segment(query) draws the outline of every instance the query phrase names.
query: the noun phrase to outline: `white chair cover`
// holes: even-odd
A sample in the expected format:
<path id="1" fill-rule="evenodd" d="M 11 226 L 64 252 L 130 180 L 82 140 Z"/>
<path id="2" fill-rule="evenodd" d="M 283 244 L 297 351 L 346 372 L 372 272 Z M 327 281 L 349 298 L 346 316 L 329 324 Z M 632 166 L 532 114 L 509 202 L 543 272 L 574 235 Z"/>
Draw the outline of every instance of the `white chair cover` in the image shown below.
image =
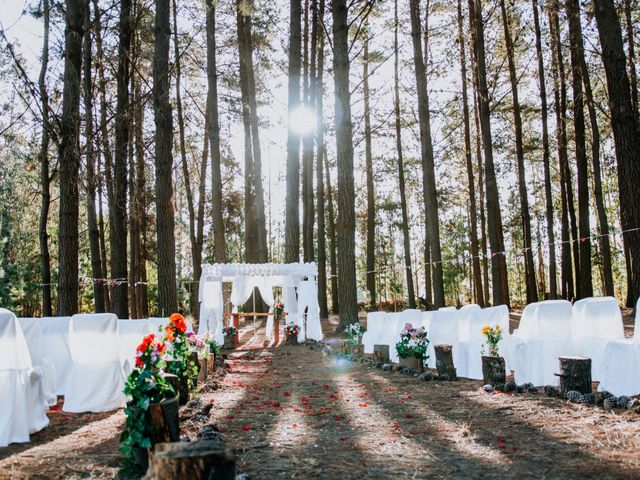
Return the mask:
<path id="1" fill-rule="evenodd" d="M 624 340 L 624 329 L 620 307 L 616 299 L 612 297 L 599 297 L 582 299 L 574 304 L 573 311 L 573 336 L 577 355 L 592 359 L 592 379 L 597 381 L 601 380 L 606 344 L 612 340 Z"/>
<path id="2" fill-rule="evenodd" d="M 305 280 L 300 282 L 298 290 L 298 312 L 303 313 L 307 308 L 306 317 L 306 337 L 318 341 L 322 340 L 323 336 L 320 320 L 320 311 L 317 290 L 317 285 L 315 280 Z"/>
<path id="3" fill-rule="evenodd" d="M 451 345 L 454 359 L 454 365 L 456 365 L 457 346 L 459 339 L 459 311 L 454 308 L 445 307 L 435 311 L 431 317 L 430 330 L 428 334 L 429 344 L 427 352 L 428 356 L 427 365 L 431 368 L 435 368 L 435 351 L 434 346 L 440 344 L 446 344 Z"/>
<path id="4" fill-rule="evenodd" d="M 56 376 L 55 367 L 52 361 L 45 356 L 45 347 L 43 339 L 41 319 L 37 318 L 19 318 L 18 320 L 28 346 L 33 368 L 42 376 L 44 393 L 49 405 L 54 405 L 57 403 L 56 387 Z"/>
<path id="5" fill-rule="evenodd" d="M 482 333 L 482 328 L 486 325 L 494 326 L 498 325 L 502 328 L 503 334 L 503 338 L 498 344 L 498 348 L 500 355 L 504 357 L 508 372 L 509 368 L 508 350 L 507 346 L 509 337 L 509 313 L 508 308 L 503 305 L 481 309 L 473 309 L 468 325 L 468 335 L 467 339 L 458 343 L 457 348 L 457 355 L 458 361 L 455 365 L 458 376 L 474 379 L 482 379 L 482 349 L 486 339 Z M 488 354 L 488 347 L 485 346 L 485 354 Z"/>
<path id="6" fill-rule="evenodd" d="M 371 312 L 367 314 L 367 323 L 366 330 L 362 338 L 362 343 L 364 347 L 364 353 L 373 353 L 375 344 L 380 344 L 379 339 L 383 332 L 386 322 L 386 312 Z"/>
<path id="7" fill-rule="evenodd" d="M 164 333 L 164 330 L 169 321 L 169 317 L 150 317 L 149 320 L 153 333 Z"/>
<path id="8" fill-rule="evenodd" d="M 516 382 L 520 384 L 528 382 L 538 386 L 543 385 L 559 385 L 559 378 L 553 374 L 559 369 L 558 358 L 562 356 L 575 354 L 571 337 L 572 308 L 571 303 L 565 300 L 549 300 L 527 306 L 523 312 L 519 329 L 515 331 L 511 339 Z"/>
<path id="9" fill-rule="evenodd" d="M 288 283 L 282 287 L 282 301 L 285 311 L 287 314 L 285 318 L 285 324 L 294 324 L 299 326 L 302 334 L 302 330 L 304 327 L 304 322 L 300 320 L 300 315 L 298 312 L 298 299 L 297 299 L 295 283 L 293 283 L 290 278 Z M 300 333 L 298 339 L 304 338 Z"/>
<path id="10" fill-rule="evenodd" d="M 30 440 L 29 435 L 46 427 L 49 423 L 46 413 L 48 406 L 42 386 L 42 378 L 32 367 L 31 360 L 26 340 L 14 314 L 6 309 L 0 309 L 0 448 L 15 442 L 26 442 Z"/>
<path id="11" fill-rule="evenodd" d="M 71 317 L 45 317 L 40 320 L 45 353 L 47 357 L 52 361 L 55 371 L 55 394 L 64 396 L 67 389 L 69 373 L 71 369 L 72 361 L 69 346 L 69 338 L 68 334 Z"/>
<path id="12" fill-rule="evenodd" d="M 69 383 L 65 398 L 63 409 L 68 412 L 80 413 L 89 411 L 100 412 L 113 410 L 121 406 L 125 400 L 123 392 L 125 377 L 118 351 L 118 320 L 115 314 L 79 314 L 72 317 L 69 328 L 69 345 L 73 362 L 69 377 Z"/>
<path id="13" fill-rule="evenodd" d="M 130 319 L 122 320 L 118 319 L 118 341 L 119 357 L 124 369 L 125 373 L 130 373 L 135 366 L 136 354 L 136 349 L 144 337 L 154 332 L 152 328 L 151 323 L 148 319 Z"/>
<path id="14" fill-rule="evenodd" d="M 620 340 L 612 340 L 607 343 L 604 351 L 603 360 L 601 368 L 601 377 L 598 389 L 600 391 L 608 391 L 617 396 L 625 395 L 630 396 L 640 394 L 640 299 L 636 305 L 636 313 L 633 338 Z"/>
<path id="15" fill-rule="evenodd" d="M 461 307 L 459 311 L 458 321 L 459 331 L 459 341 L 466 341 L 469 337 L 469 325 L 470 319 L 474 311 L 480 310 L 482 308 L 476 304 L 466 304 Z"/>
<path id="16" fill-rule="evenodd" d="M 421 326 L 425 328 L 425 329 L 429 334 L 431 320 L 435 312 L 431 311 L 423 311 L 422 314 Z"/>
<path id="17" fill-rule="evenodd" d="M 224 303 L 223 298 L 222 285 L 222 281 L 210 281 L 212 282 L 201 283 L 203 291 L 200 299 L 201 303 L 198 330 L 198 335 L 203 335 L 209 332 L 220 345 L 225 341 L 222 331 L 223 323 Z"/>

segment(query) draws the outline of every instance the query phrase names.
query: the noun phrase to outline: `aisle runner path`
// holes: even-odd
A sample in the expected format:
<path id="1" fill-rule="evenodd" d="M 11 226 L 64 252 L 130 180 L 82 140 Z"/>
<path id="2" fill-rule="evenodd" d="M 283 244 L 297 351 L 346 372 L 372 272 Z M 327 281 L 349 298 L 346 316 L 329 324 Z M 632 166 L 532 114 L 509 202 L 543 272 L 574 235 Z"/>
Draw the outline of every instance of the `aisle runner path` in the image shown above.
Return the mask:
<path id="1" fill-rule="evenodd" d="M 270 351 L 261 349 L 235 352 L 228 361 L 230 368 L 219 389 L 204 398 L 213 402 L 211 421 L 219 426 L 223 437 L 237 448 L 239 470 L 252 478 L 424 478 L 432 475 L 468 478 L 565 476 L 632 477 L 640 474 L 640 459 L 636 452 L 640 445 L 640 423 L 599 411 L 535 396 L 486 395 L 479 387 L 479 382 L 463 381 L 452 383 L 424 382 L 323 355 L 318 345 L 311 349 L 307 346 L 285 347 Z"/>

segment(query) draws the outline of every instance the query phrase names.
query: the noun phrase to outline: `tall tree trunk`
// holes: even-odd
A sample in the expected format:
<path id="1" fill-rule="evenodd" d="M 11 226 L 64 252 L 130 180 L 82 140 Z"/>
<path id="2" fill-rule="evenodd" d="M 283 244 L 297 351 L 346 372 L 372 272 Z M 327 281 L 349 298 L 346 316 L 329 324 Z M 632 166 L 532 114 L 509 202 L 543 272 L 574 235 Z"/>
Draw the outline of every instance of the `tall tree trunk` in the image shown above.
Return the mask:
<path id="1" fill-rule="evenodd" d="M 304 262 L 310 262 L 314 260 L 314 204 L 313 181 L 313 132 L 309 131 L 302 137 L 303 149 L 303 178 L 302 182 L 303 214 L 303 240 Z M 315 38 L 310 39 L 309 32 L 309 0 L 306 0 L 304 12 L 304 29 L 303 36 L 304 40 L 303 69 L 303 98 L 305 105 L 309 110 L 313 108 L 315 93 L 315 59 L 316 55 L 314 50 Z"/>
<path id="2" fill-rule="evenodd" d="M 523 234 L 523 251 L 525 267 L 526 300 L 527 304 L 537 302 L 538 298 L 532 244 L 531 221 L 525 171 L 522 120 L 518 89 L 518 78 L 515 65 L 514 50 L 505 0 L 500 0 L 500 4 L 503 23 L 512 96 L 518 179 L 518 186 Z"/>
<path id="3" fill-rule="evenodd" d="M 338 287 L 337 264 L 336 218 L 334 208 L 333 191 L 331 181 L 331 174 L 329 166 L 327 153 L 325 148 L 324 157 L 324 161 L 326 174 L 327 194 L 327 210 L 329 229 L 330 268 L 331 287 L 332 313 L 339 314 Z"/>
<path id="4" fill-rule="evenodd" d="M 408 308 L 416 308 L 415 292 L 413 278 L 413 270 L 411 253 L 410 232 L 405 185 L 404 161 L 402 145 L 402 131 L 400 105 L 399 76 L 399 52 L 398 31 L 399 27 L 398 6 L 398 0 L 395 0 L 394 5 L 394 105 L 397 163 L 400 201 L 402 220 L 401 226 L 403 238 L 404 259 L 408 298 Z M 375 251 L 371 252 L 375 255 Z"/>
<path id="5" fill-rule="evenodd" d="M 506 260 L 500 204 L 493 157 L 491 124 L 490 119 L 489 91 L 487 85 L 485 59 L 484 26 L 482 15 L 482 5 L 480 0 L 470 0 L 471 14 L 474 19 L 475 35 L 475 52 L 477 75 L 477 88 L 479 107 L 479 113 L 484 151 L 488 233 L 491 252 L 492 281 L 493 293 L 493 305 L 499 305 L 504 304 L 508 306 L 510 302 Z"/>
<path id="6" fill-rule="evenodd" d="M 620 196 L 621 220 L 623 230 L 640 228 L 640 191 L 638 187 L 640 183 L 640 145 L 637 140 L 640 136 L 638 118 L 634 111 L 629 79 L 626 68 L 626 61 L 623 47 L 621 26 L 613 0 L 595 0 L 595 12 L 607 82 L 607 86 L 618 171 L 618 177 Z M 640 294 L 640 277 L 638 270 L 640 263 L 640 232 L 637 230 L 624 234 L 624 241 L 628 246 L 632 277 L 628 284 L 626 306 L 634 306 Z"/>
<path id="7" fill-rule="evenodd" d="M 580 269 L 576 284 L 578 298 L 585 298 L 593 295 L 591 267 L 591 249 L 589 209 L 588 173 L 589 167 L 586 155 L 585 140 L 583 85 L 583 77 L 580 62 L 584 55 L 582 44 L 582 30 L 580 20 L 580 6 L 578 0 L 566 0 L 565 5 L 568 19 L 571 60 L 573 103 L 575 148 L 576 152 L 579 225 L 579 251 Z"/>
<path id="8" fill-rule="evenodd" d="M 129 245 L 129 271 L 128 294 L 130 303 L 129 308 L 130 318 L 136 319 L 140 318 L 137 307 L 138 306 L 136 285 L 138 282 L 138 274 L 137 270 L 140 244 L 139 239 L 139 225 L 136 213 L 137 208 L 136 201 L 136 168 L 135 145 L 133 132 L 135 132 L 135 105 L 131 105 L 133 111 L 130 117 L 129 154 L 128 152 L 128 169 L 129 173 L 128 178 L 129 212 L 128 221 Z M 131 98 L 135 101 L 133 94 L 135 90 L 134 79 L 133 73 L 131 76 Z M 136 65 L 136 47 L 132 48 L 132 66 Z"/>
<path id="9" fill-rule="evenodd" d="M 136 273 L 135 298 L 137 302 L 136 308 L 138 316 L 142 318 L 149 318 L 146 262 L 147 224 L 146 207 L 146 187 L 145 144 L 143 132 L 144 116 L 144 100 L 141 94 L 140 80 L 134 82 L 134 145 L 136 161 L 135 166 L 135 183 L 132 214 L 136 220 L 136 265 L 135 269 Z"/>
<path id="10" fill-rule="evenodd" d="M 177 311 L 175 227 L 173 185 L 172 172 L 173 168 L 172 147 L 173 132 L 172 111 L 170 101 L 169 54 L 171 29 L 170 28 L 170 0 L 157 0 L 155 16 L 155 37 L 153 71 L 153 90 L 155 130 L 156 217 L 158 264 L 158 306 L 160 315 L 165 316 Z"/>
<path id="11" fill-rule="evenodd" d="M 213 0 L 206 0 L 207 62 L 207 77 L 208 81 L 207 102 L 208 116 L 207 129 L 210 143 L 211 161 L 212 191 L 211 195 L 212 225 L 214 236 L 214 262 L 219 263 L 226 263 L 226 242 L 223 215 L 222 192 L 221 157 L 220 144 L 220 127 L 219 122 L 217 73 L 215 8 L 216 2 Z"/>
<path id="12" fill-rule="evenodd" d="M 531 0 L 534 20 L 535 39 L 538 68 L 538 76 L 541 106 L 542 140 L 545 195 L 545 208 L 549 263 L 549 298 L 554 299 L 558 297 L 556 254 L 555 243 L 552 190 L 551 185 L 550 154 L 548 124 L 548 112 L 544 60 L 542 49 L 540 24 L 537 0 Z M 544 279 L 544 272 L 540 271 L 541 277 Z M 544 262 L 541 262 L 541 267 L 544 267 Z"/>
<path id="13" fill-rule="evenodd" d="M 301 0 L 290 0 L 289 62 L 288 67 L 288 115 L 289 113 L 287 140 L 286 202 L 285 213 L 285 263 L 300 262 L 300 233 L 299 210 L 300 186 L 300 136 L 292 126 L 292 114 L 299 108 L 300 102 L 301 38 L 301 19 L 302 11 Z"/>
<path id="14" fill-rule="evenodd" d="M 569 220 L 571 210 L 569 205 L 573 200 L 571 184 L 571 178 L 568 171 L 566 119 L 566 86 L 563 55 L 560 39 L 560 27 L 558 15 L 559 10 L 557 0 L 552 0 L 548 10 L 552 53 L 552 67 L 554 90 L 554 107 L 556 119 L 556 139 L 558 154 L 561 194 L 561 296 L 565 299 L 572 299 L 574 295 L 574 289 L 572 259 L 572 247 Z"/>
<path id="15" fill-rule="evenodd" d="M 94 153 L 93 101 L 92 62 L 91 21 L 89 4 L 87 3 L 85 10 L 83 48 L 83 93 L 85 121 L 85 131 L 86 179 L 86 201 L 88 230 L 91 265 L 94 300 L 95 309 L 97 313 L 105 313 L 104 295 L 103 291 L 104 287 L 103 283 L 94 279 L 102 278 L 102 274 L 99 233 L 97 221 L 96 206 L 95 158 Z"/>
<path id="16" fill-rule="evenodd" d="M 50 133 L 48 93 L 46 87 L 46 76 L 48 68 L 49 56 L 50 5 L 48 0 L 43 0 L 43 17 L 44 25 L 42 58 L 39 79 L 39 87 L 42 115 L 42 132 L 40 158 L 41 205 L 39 223 L 40 258 L 42 291 L 42 314 L 46 317 L 53 315 L 51 293 L 51 272 L 47 225 L 51 200 L 50 190 L 49 141 Z"/>
<path id="17" fill-rule="evenodd" d="M 318 267 L 318 293 L 321 318 L 328 318 L 327 277 L 326 241 L 325 208 L 324 160 L 325 152 L 324 123 L 324 83 L 323 79 L 324 69 L 324 38 L 323 27 L 325 8 L 325 0 L 320 0 L 319 4 L 314 0 L 313 4 L 314 20 L 313 25 L 317 32 L 317 58 L 316 81 L 316 164 L 317 229 Z"/>
<path id="18" fill-rule="evenodd" d="M 624 0 L 624 10 L 626 25 L 627 51 L 627 60 L 629 63 L 629 78 L 633 111 L 637 117 L 640 115 L 638 93 L 638 81 L 635 63 L 635 49 L 634 26 L 632 19 L 632 0 Z"/>
<path id="19" fill-rule="evenodd" d="M 113 210 L 110 225 L 111 261 L 111 273 L 116 282 L 112 289 L 112 308 L 119 318 L 129 318 L 128 302 L 127 277 L 127 165 L 130 123 L 130 110 L 129 99 L 132 17 L 131 0 L 122 0 L 120 5 L 118 59 L 117 76 L 117 97 L 115 131 L 115 151 L 113 169 L 113 202 L 110 206 Z"/>
<path id="20" fill-rule="evenodd" d="M 608 220 L 602 190 L 602 178 L 600 156 L 600 134 L 597 119 L 596 108 L 593 95 L 589 73 L 584 53 L 583 40 L 581 36 L 578 40 L 582 55 L 579 59 L 583 80 L 585 92 L 585 97 L 588 109 L 591 131 L 591 140 L 593 171 L 594 193 L 600 236 L 599 240 L 601 248 L 602 261 L 603 267 L 603 291 L 606 296 L 614 296 L 614 290 Z"/>
<path id="21" fill-rule="evenodd" d="M 457 0 L 457 9 L 461 72 L 462 92 L 464 133 L 465 155 L 468 183 L 469 201 L 470 241 L 470 247 L 472 259 L 472 275 L 473 279 L 472 283 L 475 302 L 481 306 L 485 306 L 484 296 L 482 286 L 482 279 L 477 230 L 477 213 L 475 193 L 475 184 L 471 148 L 471 141 L 469 111 L 467 89 L 467 73 L 465 48 L 465 41 L 461 0 Z"/>
<path id="22" fill-rule="evenodd" d="M 348 11 L 346 0 L 334 0 L 332 6 L 333 26 L 332 24 L 334 55 L 333 62 L 334 68 L 336 149 L 338 170 L 338 220 L 337 224 L 338 256 L 338 272 L 339 330 L 344 330 L 348 325 L 358 321 L 355 254 L 355 198 L 354 183 L 351 105 L 351 98 L 349 80 Z"/>
<path id="23" fill-rule="evenodd" d="M 370 103 L 369 70 L 369 36 L 368 21 L 365 21 L 364 35 L 363 64 L 363 86 L 364 108 L 364 127 L 365 145 L 366 175 L 367 205 L 367 221 L 366 228 L 367 232 L 366 251 L 366 283 L 370 298 L 370 304 L 372 309 L 376 310 L 377 301 L 376 290 L 375 242 L 376 218 L 372 142 Z M 411 291 L 408 297 L 411 308 L 415 308 L 415 300 L 411 301 L 413 294 Z M 412 272 L 408 269 L 409 278 Z"/>
<path id="24" fill-rule="evenodd" d="M 444 306 L 444 289 L 440 242 L 437 194 L 435 180 L 435 169 L 431 134 L 429 104 L 428 90 L 425 67 L 422 52 L 419 0 L 410 0 L 410 6 L 414 64 L 418 99 L 418 110 L 420 126 L 420 134 L 422 161 L 423 191 L 425 209 L 426 241 L 425 250 L 429 249 L 433 284 L 434 304 L 436 308 Z"/>
<path id="25" fill-rule="evenodd" d="M 78 253 L 79 247 L 78 228 L 79 206 L 79 180 L 80 150 L 79 146 L 81 77 L 83 25 L 86 2 L 82 0 L 66 0 L 65 51 L 64 77 L 59 155 L 60 205 L 59 209 L 58 298 L 58 315 L 63 316 L 74 315 L 78 310 L 78 291 L 79 287 L 78 268 Z"/>

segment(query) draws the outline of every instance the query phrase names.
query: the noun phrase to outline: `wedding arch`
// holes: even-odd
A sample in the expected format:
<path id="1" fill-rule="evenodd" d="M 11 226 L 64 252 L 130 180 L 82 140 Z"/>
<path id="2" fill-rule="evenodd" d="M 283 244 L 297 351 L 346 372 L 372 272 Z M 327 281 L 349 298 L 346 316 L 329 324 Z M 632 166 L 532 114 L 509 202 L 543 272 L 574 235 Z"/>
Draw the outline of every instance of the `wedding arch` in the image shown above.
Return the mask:
<path id="1" fill-rule="evenodd" d="M 248 302 L 255 294 L 256 288 L 262 300 L 269 306 L 269 314 L 271 314 L 275 303 L 274 288 L 280 287 L 282 291 L 282 301 L 286 315 L 286 322 L 296 324 L 301 328 L 297 339 L 302 342 L 307 338 L 318 341 L 322 339 L 317 290 L 318 269 L 316 263 L 306 263 L 274 264 L 242 264 L 238 263 L 218 264 L 204 264 L 199 284 L 199 292 L 200 312 L 198 334 L 209 332 L 220 344 L 224 341 L 222 330 L 226 319 L 237 318 L 238 308 Z M 231 295 L 227 306 L 231 306 L 231 312 L 225 311 L 223 283 L 231 283 Z M 268 315 L 266 331 L 269 341 L 274 339 L 274 315 Z M 258 317 L 266 314 L 253 311 L 243 315 Z"/>

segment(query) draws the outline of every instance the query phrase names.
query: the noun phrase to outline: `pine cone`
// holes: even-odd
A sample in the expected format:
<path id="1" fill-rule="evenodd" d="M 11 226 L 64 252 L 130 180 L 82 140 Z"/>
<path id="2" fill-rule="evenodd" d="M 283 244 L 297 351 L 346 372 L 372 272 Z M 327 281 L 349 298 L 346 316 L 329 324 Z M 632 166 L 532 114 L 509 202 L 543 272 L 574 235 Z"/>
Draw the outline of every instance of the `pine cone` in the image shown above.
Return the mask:
<path id="1" fill-rule="evenodd" d="M 572 403 L 579 403 L 582 398 L 582 394 L 580 392 L 576 391 L 568 391 L 566 395 L 566 399 Z"/>
<path id="2" fill-rule="evenodd" d="M 614 395 L 607 397 L 604 400 L 603 407 L 604 405 L 605 410 L 610 410 L 616 407 L 617 407 L 617 399 Z"/>

